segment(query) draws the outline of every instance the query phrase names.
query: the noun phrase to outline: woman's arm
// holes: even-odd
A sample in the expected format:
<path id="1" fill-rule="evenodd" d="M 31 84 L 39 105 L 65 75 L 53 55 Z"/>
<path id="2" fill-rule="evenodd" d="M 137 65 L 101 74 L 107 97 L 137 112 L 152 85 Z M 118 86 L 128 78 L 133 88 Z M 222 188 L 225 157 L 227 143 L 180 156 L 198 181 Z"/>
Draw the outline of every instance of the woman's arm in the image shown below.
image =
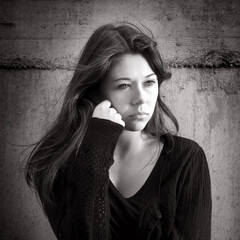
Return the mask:
<path id="1" fill-rule="evenodd" d="M 178 199 L 173 231 L 171 232 L 170 239 L 175 240 L 211 240 L 211 214 L 212 210 L 211 189 L 210 176 L 207 161 L 203 151 L 200 147 L 197 153 L 186 165 L 180 178 L 182 182 L 181 192 Z"/>
<path id="2" fill-rule="evenodd" d="M 109 173 L 109 169 L 113 162 L 113 152 L 118 139 L 123 129 L 121 125 L 105 119 L 91 118 L 88 129 L 77 156 L 70 159 L 67 170 L 67 183 L 66 192 L 61 193 L 67 195 L 66 206 L 60 215 L 58 226 L 57 235 L 58 239 L 63 240 L 72 239 L 70 240 L 81 239 L 92 239 L 105 240 L 109 238 L 109 221 L 110 215 L 108 195 Z"/>

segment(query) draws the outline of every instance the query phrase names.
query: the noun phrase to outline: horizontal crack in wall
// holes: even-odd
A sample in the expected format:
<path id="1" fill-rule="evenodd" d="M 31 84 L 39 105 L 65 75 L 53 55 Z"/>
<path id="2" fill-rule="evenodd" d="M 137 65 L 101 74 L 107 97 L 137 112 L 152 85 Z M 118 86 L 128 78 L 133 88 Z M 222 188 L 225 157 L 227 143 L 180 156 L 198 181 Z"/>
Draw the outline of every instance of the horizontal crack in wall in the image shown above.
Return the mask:
<path id="1" fill-rule="evenodd" d="M 236 51 L 215 51 L 213 50 L 200 57 L 194 59 L 193 57 L 182 61 L 177 60 L 167 61 L 167 65 L 174 68 L 223 68 L 240 67 L 240 52 Z M 36 58 L 17 57 L 17 58 L 8 59 L 0 58 L 0 69 L 31 69 L 52 70 L 59 69 L 74 70 L 75 64 L 66 63 L 60 64 L 54 61 L 47 60 Z"/>
<path id="2" fill-rule="evenodd" d="M 187 59 L 184 61 L 172 61 L 168 64 L 170 67 L 177 68 L 223 68 L 240 67 L 240 52 L 236 51 L 217 51 L 213 50 L 211 51 L 210 51 L 206 54 L 200 57 L 194 59 L 194 58 Z"/>
<path id="3" fill-rule="evenodd" d="M 15 23 L 3 21 L 4 22 L 0 22 L 0 26 L 7 28 L 15 28 L 16 26 L 16 24 Z"/>
<path id="4" fill-rule="evenodd" d="M 66 69 L 72 69 L 74 68 L 64 66 L 60 64 L 56 64 L 51 62 L 52 61 L 48 61 L 41 59 L 37 58 L 33 59 L 23 58 L 18 57 L 14 59 L 9 59 L 1 61 L 0 59 L 0 69 L 18 69 L 16 70 L 23 69 L 21 70 L 28 69 L 34 69 L 47 70 Z"/>

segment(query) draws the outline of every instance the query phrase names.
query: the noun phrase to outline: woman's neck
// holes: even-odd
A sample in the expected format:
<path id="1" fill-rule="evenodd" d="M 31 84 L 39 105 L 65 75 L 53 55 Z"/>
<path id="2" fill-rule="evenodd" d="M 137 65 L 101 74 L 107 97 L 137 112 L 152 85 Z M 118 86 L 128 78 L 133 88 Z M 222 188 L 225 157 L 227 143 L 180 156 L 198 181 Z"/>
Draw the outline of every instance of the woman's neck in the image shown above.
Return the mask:
<path id="1" fill-rule="evenodd" d="M 141 149 L 143 149 L 142 148 L 146 142 L 147 138 L 148 140 L 147 134 L 141 131 L 130 131 L 124 130 L 120 136 L 117 143 L 115 150 L 115 154 L 122 157 L 120 158 L 123 159 L 125 158 L 123 157 L 131 153 L 135 153 Z"/>

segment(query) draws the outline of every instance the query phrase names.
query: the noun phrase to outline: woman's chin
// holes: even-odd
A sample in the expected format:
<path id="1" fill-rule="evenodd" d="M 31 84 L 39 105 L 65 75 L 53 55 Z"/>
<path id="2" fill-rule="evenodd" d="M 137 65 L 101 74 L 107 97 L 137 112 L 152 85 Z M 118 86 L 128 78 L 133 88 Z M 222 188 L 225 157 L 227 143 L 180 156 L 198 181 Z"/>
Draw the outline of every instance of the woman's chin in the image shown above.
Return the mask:
<path id="1" fill-rule="evenodd" d="M 124 123 L 126 124 L 125 126 L 125 130 L 130 131 L 141 131 L 146 127 L 147 123 L 145 122 L 136 122 L 132 123 Z"/>

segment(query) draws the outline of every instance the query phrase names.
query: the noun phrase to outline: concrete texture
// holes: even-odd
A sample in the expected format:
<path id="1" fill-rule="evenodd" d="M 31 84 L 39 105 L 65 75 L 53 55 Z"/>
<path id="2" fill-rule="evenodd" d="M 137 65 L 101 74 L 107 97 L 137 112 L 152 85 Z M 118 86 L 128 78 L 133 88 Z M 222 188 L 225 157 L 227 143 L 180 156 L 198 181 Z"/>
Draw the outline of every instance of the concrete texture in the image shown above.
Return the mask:
<path id="1" fill-rule="evenodd" d="M 95 0 L 67 1 L 62 0 L 54 1 L 35 0 L 7 1 L 1 0 L 0 5 L 0 130 L 0 204 L 0 240 L 55 240 L 54 235 L 34 195 L 27 186 L 23 178 L 23 167 L 29 150 L 24 151 L 28 145 L 37 141 L 58 113 L 65 87 L 71 78 L 81 48 L 94 29 L 101 24 L 117 20 L 129 20 L 134 23 L 147 25 L 157 37 L 159 47 L 173 74 L 172 79 L 164 83 L 161 94 L 180 122 L 180 134 L 195 140 L 204 148 L 208 160 L 212 183 L 213 212 L 212 240 L 236 240 L 240 239 L 240 133 L 240 105 L 239 34 L 239 1 L 235 0 L 226 1 L 220 0 L 211 1 L 199 0 L 194 1 L 154 0 L 135 0 L 99 1 Z"/>
<path id="2" fill-rule="evenodd" d="M 2 10 L 0 17 L 0 57 L 0 66 L 8 68 L 30 68 L 51 69 L 56 67 L 64 69 L 73 67 L 79 55 L 79 49 L 96 27 L 105 23 L 117 20 L 129 20 L 135 23 L 143 23 L 150 27 L 155 34 L 161 47 L 165 60 L 172 66 L 217 66 L 224 65 L 239 66 L 240 53 L 239 48 L 239 0 L 233 0 L 228 1 L 222 0 L 214 1 L 198 0 L 194 1 L 188 0 L 183 1 L 169 0 L 160 1 L 154 0 L 117 0 L 113 1 L 107 0 L 96 0 L 66 1 L 62 0 L 54 1 L 37 0 L 33 1 L 1 1 Z"/>

